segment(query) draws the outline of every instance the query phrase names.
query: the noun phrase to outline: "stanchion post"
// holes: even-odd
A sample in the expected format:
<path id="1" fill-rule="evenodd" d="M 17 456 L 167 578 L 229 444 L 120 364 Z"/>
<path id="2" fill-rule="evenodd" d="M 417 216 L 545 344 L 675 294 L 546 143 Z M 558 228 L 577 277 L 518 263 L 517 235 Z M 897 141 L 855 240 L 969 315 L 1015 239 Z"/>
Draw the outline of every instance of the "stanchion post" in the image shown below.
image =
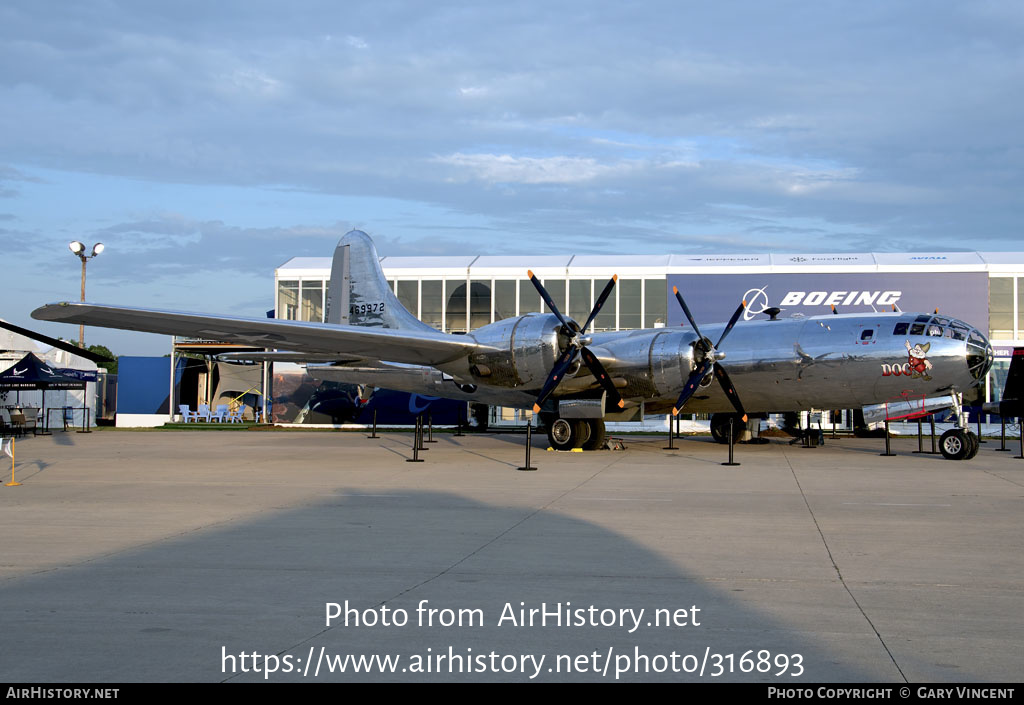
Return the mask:
<path id="1" fill-rule="evenodd" d="M 372 434 L 367 438 L 376 439 L 380 437 L 377 434 L 377 411 L 376 408 L 373 412 L 372 429 Z"/>
<path id="2" fill-rule="evenodd" d="M 675 417 L 670 418 L 668 426 L 669 430 L 668 437 L 669 441 L 669 445 L 663 448 L 663 450 L 675 450 L 674 442 L 673 425 L 673 420 L 678 417 L 674 416 Z"/>
<path id="3" fill-rule="evenodd" d="M 938 452 L 936 445 L 935 429 L 935 425 L 934 414 L 929 415 L 930 426 L 931 446 L 931 454 L 937 454 Z"/>
<path id="4" fill-rule="evenodd" d="M 728 439 L 729 461 L 721 464 L 725 466 L 737 466 L 741 464 L 734 461 L 734 441 L 733 424 L 734 420 L 731 416 L 729 420 Z"/>
<path id="5" fill-rule="evenodd" d="M 886 449 L 885 453 L 879 454 L 882 456 L 892 456 L 897 455 L 891 452 L 890 443 L 889 421 L 887 418 L 884 423 L 885 429 L 885 443 Z"/>
<path id="6" fill-rule="evenodd" d="M 460 404 L 459 407 L 458 414 L 457 429 L 455 435 L 456 437 L 460 437 L 464 435 L 462 429 L 464 416 L 464 412 L 465 404 Z"/>
<path id="7" fill-rule="evenodd" d="M 424 451 L 429 450 L 424 443 L 423 426 L 423 419 L 422 415 L 417 417 L 418 427 L 418 446 L 420 451 Z"/>
<path id="8" fill-rule="evenodd" d="M 525 454 L 525 465 L 516 469 L 520 471 L 537 471 L 536 467 L 531 466 L 532 429 L 532 419 L 527 424 L 527 430 Z"/>
<path id="9" fill-rule="evenodd" d="M 427 443 L 431 443 L 438 442 L 433 439 L 432 434 L 432 414 L 428 414 L 427 418 L 428 420 L 428 436 Z"/>
<path id="10" fill-rule="evenodd" d="M 920 418 L 917 420 L 918 434 L 918 450 L 913 453 L 924 453 L 923 446 L 923 424 Z"/>
<path id="11" fill-rule="evenodd" d="M 414 436 L 412 445 L 413 449 L 413 456 L 411 459 L 407 459 L 406 462 L 425 462 L 417 456 L 420 449 L 421 417 L 416 417 L 416 424 L 414 432 Z"/>
<path id="12" fill-rule="evenodd" d="M 976 421 L 977 431 L 977 435 L 980 443 L 987 443 L 983 438 L 982 431 L 981 412 L 979 411 Z"/>
<path id="13" fill-rule="evenodd" d="M 11 471 L 11 482 L 5 485 L 11 487 L 16 486 L 21 486 L 21 483 L 17 482 L 15 478 L 15 440 L 13 435 L 10 440 Z M 2 444 L 2 439 L 0 439 L 0 444 Z"/>
<path id="14" fill-rule="evenodd" d="M 1000 413 L 1000 419 L 1001 431 L 1000 433 L 1001 445 L 998 451 L 1003 451 L 1008 452 L 1011 450 L 1006 447 L 1006 428 L 1005 417 Z"/>

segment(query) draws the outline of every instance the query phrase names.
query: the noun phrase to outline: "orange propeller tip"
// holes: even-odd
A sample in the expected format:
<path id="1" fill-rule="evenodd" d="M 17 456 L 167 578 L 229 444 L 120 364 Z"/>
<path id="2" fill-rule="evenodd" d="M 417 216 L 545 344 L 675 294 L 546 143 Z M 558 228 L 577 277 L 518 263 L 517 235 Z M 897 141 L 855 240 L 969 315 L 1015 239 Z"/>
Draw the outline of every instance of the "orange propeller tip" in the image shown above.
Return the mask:
<path id="1" fill-rule="evenodd" d="M 618 276 L 617 278 L 617 274 L 613 274 L 612 280 L 617 282 Z"/>
<path id="2" fill-rule="evenodd" d="M 673 416 L 677 416 L 680 410 L 675 408 L 672 409 L 672 414 Z"/>
<path id="3" fill-rule="evenodd" d="M 746 414 L 744 414 L 741 419 L 745 424 L 748 420 L 748 418 Z"/>
<path id="4" fill-rule="evenodd" d="M 534 272 L 533 274 L 532 270 L 528 270 L 528 277 L 532 279 L 534 276 Z"/>
<path id="5" fill-rule="evenodd" d="M 535 413 L 539 413 L 541 409 L 539 405 L 535 404 L 533 407 L 533 412 Z"/>
<path id="6" fill-rule="evenodd" d="M 676 294 L 678 293 L 678 288 L 677 286 L 673 286 L 673 293 Z"/>
<path id="7" fill-rule="evenodd" d="M 620 400 L 618 403 L 619 408 L 624 408 L 624 401 L 620 399 Z"/>

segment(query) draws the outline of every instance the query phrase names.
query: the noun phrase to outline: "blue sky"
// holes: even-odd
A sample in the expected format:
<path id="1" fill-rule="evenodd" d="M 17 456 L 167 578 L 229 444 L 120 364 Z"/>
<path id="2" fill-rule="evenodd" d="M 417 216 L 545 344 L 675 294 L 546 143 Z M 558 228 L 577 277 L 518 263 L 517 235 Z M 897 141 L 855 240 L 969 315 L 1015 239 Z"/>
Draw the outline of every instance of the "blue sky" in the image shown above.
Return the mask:
<path id="1" fill-rule="evenodd" d="M 525 2 L 503 5 L 451 2 L 96 2 L 55 4 L 13 0 L 0 5 L 0 232 L 5 266 L 0 317 L 53 335 L 76 336 L 73 327 L 35 322 L 28 313 L 43 302 L 78 298 L 79 268 L 66 243 L 104 241 L 108 250 L 89 264 L 88 300 L 162 308 L 260 315 L 272 305 L 272 270 L 291 256 L 327 256 L 342 233 L 357 226 L 374 236 L 381 254 L 502 253 L 506 254 L 827 251 L 1018 250 L 1022 217 L 1024 6 L 1019 3 L 685 2 Z M 167 339 L 91 328 L 86 338 L 123 354 L 164 354 Z"/>

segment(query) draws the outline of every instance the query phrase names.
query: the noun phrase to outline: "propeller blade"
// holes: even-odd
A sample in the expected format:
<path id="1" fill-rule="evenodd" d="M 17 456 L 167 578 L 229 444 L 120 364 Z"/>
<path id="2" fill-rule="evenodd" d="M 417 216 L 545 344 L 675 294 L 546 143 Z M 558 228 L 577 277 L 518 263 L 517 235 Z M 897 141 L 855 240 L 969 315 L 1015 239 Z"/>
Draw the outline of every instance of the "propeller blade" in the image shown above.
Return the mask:
<path id="1" fill-rule="evenodd" d="M 672 411 L 673 416 L 678 415 L 686 402 L 695 392 L 701 381 L 707 374 L 713 362 L 709 360 L 704 360 L 690 376 Z"/>
<path id="2" fill-rule="evenodd" d="M 747 420 L 747 416 L 737 393 L 724 367 L 720 364 L 714 365 L 714 373 L 720 385 L 728 398 L 741 417 L 744 424 Z"/>
<path id="3" fill-rule="evenodd" d="M 553 299 L 540 282 L 531 270 L 528 270 L 528 275 L 531 281 L 541 296 L 543 300 L 548 307 L 556 316 L 564 326 L 569 327 L 569 323 L 559 310 Z"/>
<path id="4" fill-rule="evenodd" d="M 593 374 L 600 384 L 606 390 L 609 400 L 620 408 L 624 408 L 624 403 L 614 384 L 603 366 L 592 352 L 585 346 L 582 350 L 582 359 L 584 363 Z"/>
<path id="5" fill-rule="evenodd" d="M 613 275 L 611 279 L 606 286 L 598 298 L 591 313 L 586 322 L 581 329 L 581 332 L 585 332 L 596 317 L 613 289 L 617 280 L 617 275 Z"/>
<path id="6" fill-rule="evenodd" d="M 574 347 L 568 347 L 552 370 L 541 391 L 533 407 L 534 413 L 539 413 L 543 404 L 559 384 L 566 370 L 571 366 L 573 361 L 578 353 L 578 349 Z"/>
<path id="7" fill-rule="evenodd" d="M 677 287 L 673 286 L 673 291 L 685 314 L 692 328 L 693 328 L 699 339 L 704 339 L 690 311 Z"/>
<path id="8" fill-rule="evenodd" d="M 732 316 L 715 347 L 716 349 L 720 347 L 725 339 L 732 329 L 745 308 L 746 302 L 743 300 Z"/>

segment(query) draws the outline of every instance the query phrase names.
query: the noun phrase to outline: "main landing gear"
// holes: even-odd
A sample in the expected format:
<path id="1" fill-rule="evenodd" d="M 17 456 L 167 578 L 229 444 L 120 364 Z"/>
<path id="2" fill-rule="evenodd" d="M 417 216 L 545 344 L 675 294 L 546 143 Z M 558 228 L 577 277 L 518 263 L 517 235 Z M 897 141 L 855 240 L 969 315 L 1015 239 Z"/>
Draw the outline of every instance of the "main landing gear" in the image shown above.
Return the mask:
<path id="1" fill-rule="evenodd" d="M 556 450 L 571 450 L 576 447 L 585 450 L 593 450 L 602 448 L 605 442 L 606 436 L 605 422 L 601 419 L 569 419 L 558 417 L 548 417 L 542 419 L 547 429 L 548 438 L 552 448 Z"/>
<path id="2" fill-rule="evenodd" d="M 968 460 L 974 458 L 978 453 L 980 442 L 979 437 L 968 429 L 962 409 L 962 396 L 955 392 L 951 395 L 954 401 L 953 410 L 956 427 L 943 433 L 940 438 L 939 447 L 944 458 L 951 460 Z"/>

